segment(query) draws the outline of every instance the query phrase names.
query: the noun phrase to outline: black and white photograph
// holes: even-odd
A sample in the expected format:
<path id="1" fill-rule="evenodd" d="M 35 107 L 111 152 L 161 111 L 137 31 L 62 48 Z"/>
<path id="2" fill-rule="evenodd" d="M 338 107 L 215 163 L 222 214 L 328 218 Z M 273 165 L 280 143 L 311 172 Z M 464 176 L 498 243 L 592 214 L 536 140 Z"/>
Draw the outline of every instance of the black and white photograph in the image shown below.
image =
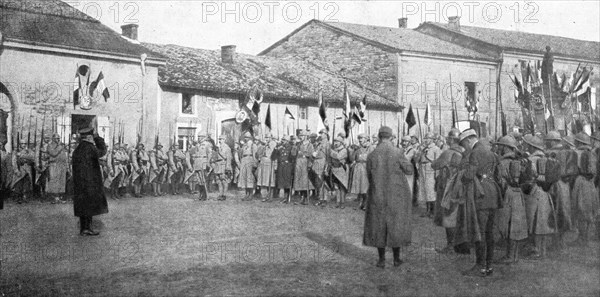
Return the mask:
<path id="1" fill-rule="evenodd" d="M 600 0 L 504 1 L 420 1 L 362 0 L 337 1 L 167 0 L 138 1 L 93 0 L 0 0 L 0 296 L 600 296 Z"/>

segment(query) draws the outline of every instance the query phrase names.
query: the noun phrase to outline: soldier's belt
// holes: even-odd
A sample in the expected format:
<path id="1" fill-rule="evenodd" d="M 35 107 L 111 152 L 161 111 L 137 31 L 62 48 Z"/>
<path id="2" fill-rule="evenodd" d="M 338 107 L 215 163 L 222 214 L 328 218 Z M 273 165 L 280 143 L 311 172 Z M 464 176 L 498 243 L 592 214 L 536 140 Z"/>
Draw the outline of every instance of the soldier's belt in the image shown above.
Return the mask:
<path id="1" fill-rule="evenodd" d="M 242 157 L 244 157 L 253 156 L 250 154 L 246 155 L 242 155 Z"/>

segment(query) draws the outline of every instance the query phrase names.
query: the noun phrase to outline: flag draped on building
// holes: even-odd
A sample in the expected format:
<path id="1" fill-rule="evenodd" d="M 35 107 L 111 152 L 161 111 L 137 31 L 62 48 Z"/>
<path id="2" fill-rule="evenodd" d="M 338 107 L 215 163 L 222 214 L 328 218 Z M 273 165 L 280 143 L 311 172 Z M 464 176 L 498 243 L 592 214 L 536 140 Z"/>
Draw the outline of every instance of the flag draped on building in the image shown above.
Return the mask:
<path id="1" fill-rule="evenodd" d="M 433 119 L 431 112 L 430 104 L 428 103 L 427 102 L 426 109 L 424 117 L 424 122 L 428 129 L 428 131 L 431 125 L 432 125 Z"/>
<path id="2" fill-rule="evenodd" d="M 96 80 L 89 84 L 89 95 L 93 97 L 96 90 L 103 96 L 105 102 L 107 102 L 107 100 L 110 96 L 108 89 L 105 84 L 104 81 L 104 77 L 102 72 L 100 72 Z"/>
<path id="3" fill-rule="evenodd" d="M 78 105 L 82 104 L 85 106 L 89 106 L 89 102 L 88 92 L 88 88 L 90 81 L 90 70 L 89 66 L 85 65 L 80 65 L 82 66 L 78 66 L 75 77 L 75 83 L 73 97 L 73 109 L 75 109 Z"/>
<path id="4" fill-rule="evenodd" d="M 271 119 L 270 103 L 268 106 L 266 115 L 265 120 L 265 126 L 269 128 L 270 132 L 272 130 Z"/>

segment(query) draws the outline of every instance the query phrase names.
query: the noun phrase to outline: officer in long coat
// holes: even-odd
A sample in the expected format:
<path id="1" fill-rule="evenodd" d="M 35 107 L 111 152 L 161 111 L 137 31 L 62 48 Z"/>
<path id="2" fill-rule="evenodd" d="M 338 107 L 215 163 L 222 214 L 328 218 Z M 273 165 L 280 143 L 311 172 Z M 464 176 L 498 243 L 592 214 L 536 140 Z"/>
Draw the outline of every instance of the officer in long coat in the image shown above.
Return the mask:
<path id="1" fill-rule="evenodd" d="M 293 146 L 289 141 L 289 137 L 287 136 L 283 136 L 280 143 L 276 149 L 277 153 L 277 162 L 278 166 L 276 176 L 277 189 L 276 194 L 280 189 L 284 189 L 284 198 L 279 202 L 284 203 L 289 203 L 291 196 L 290 190 L 292 186 L 293 177 L 295 165 L 295 159 L 292 154 L 292 150 Z"/>
<path id="2" fill-rule="evenodd" d="M 299 143 L 297 145 L 297 151 L 294 174 L 294 178 L 293 187 L 295 191 L 300 191 L 302 197 L 301 204 L 305 205 L 308 204 L 308 191 L 315 189 L 309 178 L 308 174 L 314 148 L 308 139 L 307 140 L 308 135 L 306 131 L 302 130 L 299 135 L 300 139 Z"/>
<path id="3" fill-rule="evenodd" d="M 499 146 L 500 159 L 498 167 L 497 179 L 503 194 L 503 208 L 498 211 L 498 227 L 501 233 L 507 242 L 506 255 L 501 258 L 498 262 L 504 264 L 511 264 L 517 262 L 519 257 L 519 241 L 526 239 L 528 236 L 528 228 L 526 216 L 525 202 L 525 198 L 520 186 L 520 183 L 525 172 L 525 167 L 520 157 L 517 152 L 517 142 L 511 135 L 506 135 L 499 139 L 497 143 Z"/>
<path id="4" fill-rule="evenodd" d="M 10 187 L 12 191 L 18 195 L 17 203 L 28 203 L 28 196 L 32 194 L 34 178 L 33 173 L 33 167 L 35 163 L 35 151 L 29 147 L 28 143 L 24 142 L 20 144 L 20 149 L 12 154 L 12 162 L 13 174 Z"/>
<path id="5" fill-rule="evenodd" d="M 177 195 L 179 194 L 179 186 L 183 181 L 186 169 L 185 166 L 186 160 L 186 156 L 184 152 L 178 148 L 180 147 L 176 142 L 172 144 L 171 149 L 167 152 L 168 162 L 168 167 L 167 182 L 169 182 L 172 194 Z"/>
<path id="6" fill-rule="evenodd" d="M 377 247 L 379 256 L 377 266 L 383 268 L 385 264 L 385 247 L 393 248 L 394 265 L 398 266 L 402 263 L 399 256 L 400 247 L 411 243 L 411 224 L 412 218 L 411 214 L 412 200 L 405 175 L 413 174 L 413 166 L 404 156 L 402 149 L 397 148 L 391 143 L 392 129 L 384 125 L 379 131 L 379 144 L 367 158 L 367 174 L 369 182 L 369 188 L 367 197 L 363 244 L 367 246 Z"/>
<path id="7" fill-rule="evenodd" d="M 196 194 L 196 184 L 200 184 L 199 200 L 203 201 L 208 199 L 207 195 L 208 189 L 207 177 L 206 170 L 208 168 L 212 150 L 208 142 L 207 143 L 208 138 L 203 138 L 203 136 L 198 136 L 201 138 L 200 142 L 189 150 L 190 158 L 193 171 L 193 176 L 189 179 L 192 183 L 192 194 Z"/>
<path id="8" fill-rule="evenodd" d="M 258 150 L 258 158 L 259 162 L 256 173 L 257 177 L 257 186 L 263 189 L 268 193 L 272 191 L 270 188 L 274 188 L 276 183 L 276 178 L 274 174 L 277 168 L 276 160 L 273 160 L 273 153 L 275 149 L 277 144 L 272 138 L 270 134 L 265 134 L 265 144 L 261 146 Z M 258 192 L 258 198 L 262 198 L 260 191 Z"/>
<path id="9" fill-rule="evenodd" d="M 464 149 L 458 143 L 460 130 L 452 128 L 449 132 L 446 140 L 450 148 L 442 152 L 440 156 L 432 162 L 431 167 L 437 171 L 436 184 L 436 200 L 434 210 L 434 224 L 445 228 L 447 245 L 444 249 L 439 251 L 443 253 L 448 253 L 455 249 L 453 243 L 456 224 L 456 216 L 457 208 L 454 204 L 450 209 L 446 209 L 441 206 L 446 187 L 452 176 L 457 173 Z"/>
<path id="10" fill-rule="evenodd" d="M 424 138 L 423 147 L 417 158 L 419 166 L 419 171 L 420 175 L 419 179 L 420 183 L 419 185 L 420 193 L 419 202 L 425 204 L 427 215 L 432 217 L 434 212 L 434 207 L 436 199 L 435 186 L 435 170 L 431 167 L 431 163 L 441 155 L 441 150 L 435 145 L 434 138 L 435 138 L 433 133 L 427 133 Z"/>
<path id="11" fill-rule="evenodd" d="M 56 196 L 55 198 L 60 201 L 65 192 L 66 187 L 67 163 L 67 149 L 60 141 L 60 137 L 57 133 L 52 136 L 52 142 L 47 146 L 48 160 L 48 180 L 46 184 L 46 192 Z"/>
<path id="12" fill-rule="evenodd" d="M 150 159 L 150 169 L 149 180 L 151 184 L 152 182 L 153 194 L 155 196 L 161 196 L 163 195 L 161 187 L 165 183 L 168 167 L 168 158 L 162 149 L 163 147 L 161 143 L 157 143 L 154 150 L 151 151 L 149 155 Z"/>
<path id="13" fill-rule="evenodd" d="M 459 135 L 459 143 L 465 150 L 461 161 L 459 175 L 457 179 L 461 181 L 453 191 L 455 195 L 453 199 L 460 201 L 460 205 L 457 215 L 457 227 L 455 237 L 455 245 L 467 242 L 475 245 L 476 263 L 472 268 L 464 272 L 463 275 L 484 277 L 490 275 L 493 271 L 491 266 L 493 257 L 494 245 L 493 233 L 496 211 L 501 205 L 501 193 L 499 187 L 494 179 L 498 163 L 498 158 L 489 147 L 478 141 L 477 135 L 474 129 L 467 129 Z"/>
<path id="14" fill-rule="evenodd" d="M 257 148 L 253 141 L 250 133 L 246 132 L 243 136 L 244 143 L 242 145 L 239 149 L 240 171 L 238 182 L 238 187 L 245 189 L 246 194 L 242 201 L 247 201 L 252 200 L 253 191 L 256 185 L 256 180 L 255 171 L 257 166 L 257 162 L 256 158 Z"/>
<path id="15" fill-rule="evenodd" d="M 403 149 L 406 159 L 410 161 L 410 162 L 414 164 L 415 162 L 414 158 L 415 158 L 417 150 L 411 144 L 411 137 L 409 136 L 404 136 L 401 140 L 401 145 Z M 410 187 L 411 195 L 413 195 L 414 191 L 413 187 L 414 185 L 414 178 L 415 178 L 414 174 L 412 175 L 406 175 L 409 186 Z"/>
<path id="16" fill-rule="evenodd" d="M 107 150 L 104 139 L 95 134 L 93 128 L 85 128 L 79 131 L 82 138 L 78 146 L 73 153 L 73 165 L 74 197 L 73 201 L 74 211 L 74 215 L 80 217 L 80 235 L 85 236 L 94 236 L 100 234 L 92 230 L 92 217 L 98 215 L 108 213 L 108 207 L 106 197 L 104 196 L 102 175 L 100 169 L 99 159 L 106 154 Z"/>
<path id="17" fill-rule="evenodd" d="M 142 198 L 142 193 L 143 187 L 147 184 L 149 175 L 149 167 L 150 159 L 146 151 L 143 143 L 138 143 L 135 150 L 130 151 L 130 161 L 132 169 L 131 178 L 131 182 L 133 186 L 134 190 L 134 196 L 138 198 Z"/>
<path id="18" fill-rule="evenodd" d="M 359 205 L 359 209 L 364 210 L 364 205 L 368 191 L 369 184 L 366 169 L 367 156 L 375 149 L 371 146 L 368 140 L 368 135 L 364 133 L 358 134 L 359 147 L 351 153 L 350 159 L 352 170 L 352 179 L 350 182 L 350 193 L 358 195 Z"/>

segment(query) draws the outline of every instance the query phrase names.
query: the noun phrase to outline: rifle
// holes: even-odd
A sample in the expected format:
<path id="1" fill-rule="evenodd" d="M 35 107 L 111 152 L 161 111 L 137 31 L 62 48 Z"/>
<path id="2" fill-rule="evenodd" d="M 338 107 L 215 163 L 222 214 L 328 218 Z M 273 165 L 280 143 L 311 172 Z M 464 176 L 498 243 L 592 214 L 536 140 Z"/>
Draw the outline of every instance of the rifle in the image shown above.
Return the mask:
<path id="1" fill-rule="evenodd" d="M 28 131 L 27 144 L 28 148 L 30 146 L 31 136 L 30 138 L 31 134 L 30 136 L 31 128 L 31 119 L 32 115 L 31 114 L 31 110 L 29 114 L 28 127 L 27 125 Z"/>

